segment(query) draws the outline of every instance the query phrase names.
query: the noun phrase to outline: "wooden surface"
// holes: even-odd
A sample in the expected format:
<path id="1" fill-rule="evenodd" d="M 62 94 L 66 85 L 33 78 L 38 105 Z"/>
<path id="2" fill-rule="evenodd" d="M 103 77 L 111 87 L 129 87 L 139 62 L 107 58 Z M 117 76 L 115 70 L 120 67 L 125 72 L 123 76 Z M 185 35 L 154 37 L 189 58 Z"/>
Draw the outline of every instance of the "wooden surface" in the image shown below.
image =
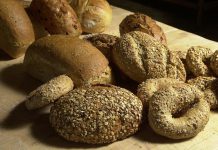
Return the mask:
<path id="1" fill-rule="evenodd" d="M 49 125 L 48 120 L 48 107 L 43 110 L 30 112 L 25 109 L 23 101 L 24 101 L 27 94 L 41 84 L 41 83 L 35 80 L 26 74 L 25 74 L 21 63 L 23 58 L 12 60 L 6 56 L 3 52 L 0 52 L 0 150 L 31 150 L 69 149 L 91 149 L 114 150 L 136 150 L 141 149 L 145 150 L 149 149 L 156 150 L 196 150 L 218 150 L 218 112 L 211 112 L 210 120 L 205 129 L 194 138 L 186 140 L 171 140 L 160 136 L 154 133 L 149 127 L 147 123 L 143 125 L 141 130 L 135 135 L 124 140 L 107 145 L 98 146 L 85 144 L 79 144 L 71 142 L 67 142 L 57 135 Z M 218 47 L 218 43 L 208 40 L 190 33 L 185 32 L 161 23 L 159 23 L 165 32 L 168 40 L 169 48 L 172 50 L 180 50 L 185 51 L 191 46 L 196 45 L 200 45 L 208 47 L 214 50 Z M 118 35 L 118 26 L 121 21 L 126 15 L 130 14 L 130 12 L 114 7 L 113 8 L 113 22 L 107 32 L 108 33 Z"/>

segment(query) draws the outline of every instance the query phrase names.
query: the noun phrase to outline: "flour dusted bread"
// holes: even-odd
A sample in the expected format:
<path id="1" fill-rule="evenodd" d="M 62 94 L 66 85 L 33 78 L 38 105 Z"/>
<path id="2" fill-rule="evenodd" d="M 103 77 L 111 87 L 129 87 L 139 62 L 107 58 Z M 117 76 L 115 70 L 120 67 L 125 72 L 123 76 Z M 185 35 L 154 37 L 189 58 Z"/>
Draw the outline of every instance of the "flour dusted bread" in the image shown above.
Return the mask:
<path id="1" fill-rule="evenodd" d="M 53 36 L 44 37 L 38 40 L 31 45 L 28 49 L 24 59 L 24 65 L 28 73 L 34 77 L 42 81 L 47 81 L 61 74 L 66 74 L 72 79 L 75 84 L 75 86 L 79 86 L 84 84 L 99 83 L 106 83 L 111 82 L 112 78 L 111 70 L 108 65 L 108 61 L 102 53 L 88 42 L 75 37 L 63 35 L 51 35 Z"/>
<path id="2" fill-rule="evenodd" d="M 80 21 L 83 31 L 83 32 L 92 33 L 97 33 L 105 31 L 106 28 L 111 24 L 112 16 L 112 10 L 109 4 L 106 0 L 72 0 L 71 5 L 75 11 Z"/>
<path id="3" fill-rule="evenodd" d="M 34 40 L 34 33 L 33 28 L 31 22 L 22 5 L 19 1 L 15 0 L 1 0 L 0 3 L 0 49 L 4 50 L 7 54 L 14 58 L 16 58 L 23 55 L 25 52 L 27 48 Z"/>
<path id="4" fill-rule="evenodd" d="M 79 36 L 81 34 L 82 30 L 81 31 L 81 26 L 74 11 L 66 0 L 33 0 L 30 6 L 30 10 L 32 15 L 39 21 L 50 34 L 63 34 L 75 36 Z"/>

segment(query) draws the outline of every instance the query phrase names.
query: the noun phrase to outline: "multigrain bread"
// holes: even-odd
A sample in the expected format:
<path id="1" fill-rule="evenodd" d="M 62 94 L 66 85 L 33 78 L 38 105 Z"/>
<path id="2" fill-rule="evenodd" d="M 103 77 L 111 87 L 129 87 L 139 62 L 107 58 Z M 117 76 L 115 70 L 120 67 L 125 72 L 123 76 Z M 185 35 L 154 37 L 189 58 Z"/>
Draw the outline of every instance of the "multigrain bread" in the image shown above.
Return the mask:
<path id="1" fill-rule="evenodd" d="M 149 114 L 148 112 L 149 123 L 151 127 L 156 133 L 169 138 L 174 139 L 181 139 L 190 138 L 196 136 L 199 132 L 203 130 L 209 119 L 210 110 L 209 105 L 206 101 L 201 91 L 194 87 L 187 84 L 183 83 L 181 84 L 177 84 L 169 86 L 163 89 L 156 92 L 151 98 L 149 104 Z"/>
<path id="2" fill-rule="evenodd" d="M 79 36 L 82 32 L 81 26 L 77 17 L 74 11 L 71 7 L 69 3 L 65 0 L 34 0 L 31 2 L 30 9 L 31 13 L 44 27 L 50 34 L 63 34 L 75 36 Z"/>
<path id="3" fill-rule="evenodd" d="M 119 140 L 123 139 L 133 134 L 138 131 L 142 116 L 142 104 L 140 100 L 132 93 L 125 89 L 109 85 L 96 85 L 98 86 L 84 87 L 78 88 L 61 97 L 54 105 L 51 109 L 50 116 L 50 122 L 52 126 L 58 134 L 67 140 L 77 142 L 96 144 L 110 143 Z"/>
<path id="4" fill-rule="evenodd" d="M 115 45 L 113 51 L 112 50 L 113 55 L 113 59 L 117 66 L 128 76 L 132 79 L 138 82 L 142 82 L 147 79 L 154 78 L 164 78 L 168 77 L 185 81 L 186 79 L 186 73 L 183 64 L 177 55 L 173 54 L 167 47 L 151 36 L 145 33 L 138 31 L 134 31 L 123 35 L 118 41 Z"/>
<path id="5" fill-rule="evenodd" d="M 144 82 L 141 83 L 138 87 L 137 91 L 137 95 L 142 102 L 144 107 L 147 108 L 148 108 L 149 104 L 149 100 L 155 92 L 156 92 L 171 85 L 176 84 L 182 83 L 184 82 L 175 79 L 169 78 L 159 78 L 157 79 L 149 79 Z"/>
<path id="6" fill-rule="evenodd" d="M 214 77 L 208 77 L 201 76 L 197 77 L 193 79 L 188 80 L 187 83 L 196 87 L 202 91 L 203 93 L 204 91 L 205 99 L 210 105 L 210 109 L 217 109 L 218 107 L 218 79 Z"/>
<path id="7" fill-rule="evenodd" d="M 82 28 L 83 32 L 92 33 L 99 33 L 105 31 L 107 27 L 111 24 L 112 16 L 112 10 L 109 4 L 106 0 L 72 0 L 71 5 L 72 7 L 75 11 L 80 21 Z"/>
<path id="8" fill-rule="evenodd" d="M 73 82 L 68 76 L 64 75 L 60 75 L 60 76 L 54 78 L 47 83 L 44 84 L 39 87 L 35 90 L 30 93 L 27 97 L 25 104 L 28 110 L 31 110 L 43 107 L 53 102 L 63 95 L 67 93 L 71 90 L 72 90 L 74 86 Z"/>
<path id="9" fill-rule="evenodd" d="M 186 62 L 189 69 L 193 74 L 193 75 L 197 77 L 198 76 L 211 76 L 212 74 L 212 72 L 209 66 L 210 57 L 212 56 L 213 52 L 211 49 L 199 46 L 193 46 L 188 49 L 186 57 Z"/>
<path id="10" fill-rule="evenodd" d="M 157 25 L 155 20 L 154 20 L 150 17 L 146 15 L 140 13 L 137 13 L 133 14 L 126 16 L 122 22 L 121 22 L 119 26 L 120 34 L 122 35 L 129 32 L 134 31 L 139 31 L 144 32 L 152 36 L 159 41 L 166 45 L 167 45 L 167 42 L 166 37 L 162 29 L 159 25 Z"/>
<path id="11" fill-rule="evenodd" d="M 212 55 L 210 59 L 210 67 L 217 77 L 218 75 L 218 50 L 216 50 Z"/>
<path id="12" fill-rule="evenodd" d="M 108 61 L 102 53 L 88 42 L 75 37 L 63 35 L 53 35 L 51 36 L 43 37 L 32 44 L 28 49 L 24 59 L 24 65 L 27 72 L 32 76 L 40 80 L 45 82 L 59 75 L 64 74 L 68 75 L 73 81 L 76 86 L 80 86 L 85 84 L 100 83 L 111 83 L 112 78 L 111 71 L 108 65 Z M 108 77 L 107 79 L 104 77 Z"/>
<path id="13" fill-rule="evenodd" d="M 0 49 L 4 50 L 7 54 L 14 58 L 16 58 L 22 56 L 25 52 L 27 48 L 34 40 L 34 33 L 32 25 L 30 20 L 22 5 L 19 1 L 15 0 L 1 0 L 0 3 Z"/>
<path id="14" fill-rule="evenodd" d="M 99 49 L 111 63 L 112 59 L 112 51 L 114 44 L 118 41 L 119 37 L 107 34 L 95 34 L 97 35 L 90 36 L 86 38 L 84 38 L 93 44 L 91 45 L 93 45 Z"/>

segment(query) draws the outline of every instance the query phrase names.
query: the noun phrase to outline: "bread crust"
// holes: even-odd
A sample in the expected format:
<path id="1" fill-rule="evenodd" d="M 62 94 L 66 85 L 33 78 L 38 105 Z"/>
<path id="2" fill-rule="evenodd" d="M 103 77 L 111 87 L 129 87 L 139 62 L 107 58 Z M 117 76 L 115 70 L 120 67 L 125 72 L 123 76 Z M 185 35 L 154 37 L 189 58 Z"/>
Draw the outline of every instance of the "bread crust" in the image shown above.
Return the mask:
<path id="1" fill-rule="evenodd" d="M 33 29 L 32 24 L 22 5 L 19 1 L 15 0 L 1 0 L 0 3 L 0 48 L 6 52 L 9 55 L 14 58 L 16 58 L 22 56 L 25 52 L 27 48 L 34 40 L 34 33 Z"/>
<path id="2" fill-rule="evenodd" d="M 108 66 L 108 61 L 100 51 L 88 42 L 75 37 L 63 35 L 51 35 L 53 36 L 44 37 L 38 40 L 31 45 L 28 49 L 24 59 L 24 65 L 28 73 L 34 77 L 44 82 L 49 80 L 59 75 L 64 74 L 68 75 L 74 82 L 76 86 L 78 86 L 89 83 L 90 79 L 101 75 L 105 70 Z"/>

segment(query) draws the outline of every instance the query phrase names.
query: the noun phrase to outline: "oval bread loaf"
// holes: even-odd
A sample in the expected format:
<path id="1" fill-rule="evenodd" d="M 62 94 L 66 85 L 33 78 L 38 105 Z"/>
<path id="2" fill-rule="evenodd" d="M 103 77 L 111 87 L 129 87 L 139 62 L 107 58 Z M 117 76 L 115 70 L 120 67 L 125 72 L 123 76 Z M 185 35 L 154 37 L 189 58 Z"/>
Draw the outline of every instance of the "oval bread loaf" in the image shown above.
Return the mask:
<path id="1" fill-rule="evenodd" d="M 0 3 L 0 49 L 4 50 L 7 54 L 14 58 L 16 58 L 24 54 L 27 48 L 34 40 L 34 33 L 32 25 L 30 20 L 22 5 L 19 1 L 15 0 L 1 0 Z"/>
<path id="2" fill-rule="evenodd" d="M 24 64 L 27 72 L 34 77 L 42 81 L 47 81 L 59 75 L 64 74 L 68 75 L 72 79 L 76 86 L 92 83 L 110 83 L 112 78 L 111 75 L 111 71 L 108 67 L 108 61 L 102 53 L 88 42 L 75 37 L 63 35 L 53 35 L 51 36 L 43 37 L 32 44 L 28 49 L 24 59 Z"/>

